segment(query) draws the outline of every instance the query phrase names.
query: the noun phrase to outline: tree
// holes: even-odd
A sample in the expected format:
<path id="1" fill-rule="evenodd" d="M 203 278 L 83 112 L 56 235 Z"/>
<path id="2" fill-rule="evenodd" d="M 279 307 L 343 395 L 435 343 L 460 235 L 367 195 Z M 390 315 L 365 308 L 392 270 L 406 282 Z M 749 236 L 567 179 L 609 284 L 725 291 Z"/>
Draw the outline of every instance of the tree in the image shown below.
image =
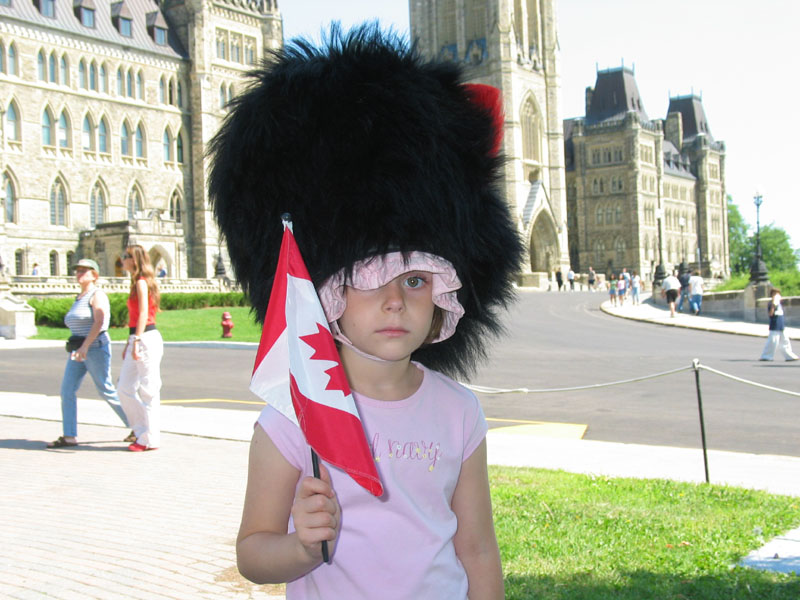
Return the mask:
<path id="1" fill-rule="evenodd" d="M 750 246 L 748 236 L 748 226 L 741 215 L 738 208 L 733 202 L 732 197 L 728 194 L 727 199 L 728 227 L 729 231 L 729 247 L 730 261 L 732 273 L 737 274 L 748 273 L 753 259 L 754 254 L 753 250 Z"/>
<path id="2" fill-rule="evenodd" d="M 748 273 L 754 259 L 756 250 L 756 240 L 755 232 L 750 233 L 750 229 L 729 194 L 727 202 L 729 237 L 729 249 L 732 273 L 737 274 Z M 796 271 L 798 260 L 800 260 L 800 250 L 796 250 L 791 247 L 790 238 L 783 228 L 777 227 L 773 223 L 760 228 L 760 242 L 762 253 L 762 258 L 767 267 L 768 271 Z"/>

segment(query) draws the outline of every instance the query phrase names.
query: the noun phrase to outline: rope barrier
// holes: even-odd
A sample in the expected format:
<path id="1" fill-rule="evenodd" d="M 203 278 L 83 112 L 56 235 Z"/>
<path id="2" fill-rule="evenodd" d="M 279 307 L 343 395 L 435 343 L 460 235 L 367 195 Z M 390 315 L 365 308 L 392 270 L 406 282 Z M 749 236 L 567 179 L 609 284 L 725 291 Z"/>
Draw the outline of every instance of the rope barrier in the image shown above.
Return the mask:
<path id="1" fill-rule="evenodd" d="M 692 365 L 658 373 L 628 379 L 609 382 L 561 388 L 546 388 L 542 389 L 516 388 L 509 389 L 461 383 L 465 387 L 477 393 L 496 394 L 522 393 L 527 394 L 554 393 L 578 391 L 596 389 L 628 384 L 671 375 L 689 370 L 703 369 L 738 382 L 800 398 L 800 393 L 755 382 L 732 375 L 701 364 L 698 359 L 694 359 Z"/>

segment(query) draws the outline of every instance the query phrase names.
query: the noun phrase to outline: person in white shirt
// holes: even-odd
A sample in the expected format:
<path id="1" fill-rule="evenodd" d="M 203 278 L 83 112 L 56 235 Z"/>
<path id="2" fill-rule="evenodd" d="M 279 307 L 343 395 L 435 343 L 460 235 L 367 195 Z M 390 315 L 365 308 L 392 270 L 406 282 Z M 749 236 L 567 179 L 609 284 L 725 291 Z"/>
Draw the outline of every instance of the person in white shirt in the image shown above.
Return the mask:
<path id="1" fill-rule="evenodd" d="M 703 279 L 700 275 L 698 270 L 695 270 L 689 280 L 689 295 L 690 307 L 694 315 L 699 315 L 701 307 L 704 289 L 703 284 L 704 284 Z"/>
<path id="2" fill-rule="evenodd" d="M 681 286 L 681 284 L 676 275 L 676 271 L 664 279 L 662 283 L 662 294 L 666 299 L 669 305 L 670 311 L 670 317 L 675 318 L 676 302 Z"/>

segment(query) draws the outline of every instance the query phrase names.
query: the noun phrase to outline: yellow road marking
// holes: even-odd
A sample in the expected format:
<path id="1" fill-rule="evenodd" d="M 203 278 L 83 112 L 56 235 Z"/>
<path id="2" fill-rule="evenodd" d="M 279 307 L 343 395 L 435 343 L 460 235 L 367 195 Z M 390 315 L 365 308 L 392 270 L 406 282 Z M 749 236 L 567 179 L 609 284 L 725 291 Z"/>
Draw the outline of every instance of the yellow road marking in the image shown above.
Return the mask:
<path id="1" fill-rule="evenodd" d="M 489 435 L 518 435 L 573 439 L 582 439 L 588 427 L 584 424 L 559 423 L 547 422 L 526 422 L 528 424 L 505 427 L 501 427 L 490 429 Z"/>

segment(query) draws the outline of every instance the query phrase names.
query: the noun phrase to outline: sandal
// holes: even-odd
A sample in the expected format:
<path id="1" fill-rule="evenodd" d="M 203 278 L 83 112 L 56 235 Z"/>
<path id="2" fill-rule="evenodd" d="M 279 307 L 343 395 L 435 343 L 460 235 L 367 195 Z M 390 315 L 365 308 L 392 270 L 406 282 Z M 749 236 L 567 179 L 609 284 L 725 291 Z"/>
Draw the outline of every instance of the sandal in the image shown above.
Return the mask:
<path id="1" fill-rule="evenodd" d="M 121 441 L 126 442 L 135 442 L 137 441 L 137 437 L 133 430 L 132 430 L 128 436 Z"/>
<path id="2" fill-rule="evenodd" d="M 64 436 L 60 436 L 57 440 L 47 443 L 46 446 L 48 448 L 53 448 L 72 447 L 77 446 L 78 442 L 67 442 Z"/>

